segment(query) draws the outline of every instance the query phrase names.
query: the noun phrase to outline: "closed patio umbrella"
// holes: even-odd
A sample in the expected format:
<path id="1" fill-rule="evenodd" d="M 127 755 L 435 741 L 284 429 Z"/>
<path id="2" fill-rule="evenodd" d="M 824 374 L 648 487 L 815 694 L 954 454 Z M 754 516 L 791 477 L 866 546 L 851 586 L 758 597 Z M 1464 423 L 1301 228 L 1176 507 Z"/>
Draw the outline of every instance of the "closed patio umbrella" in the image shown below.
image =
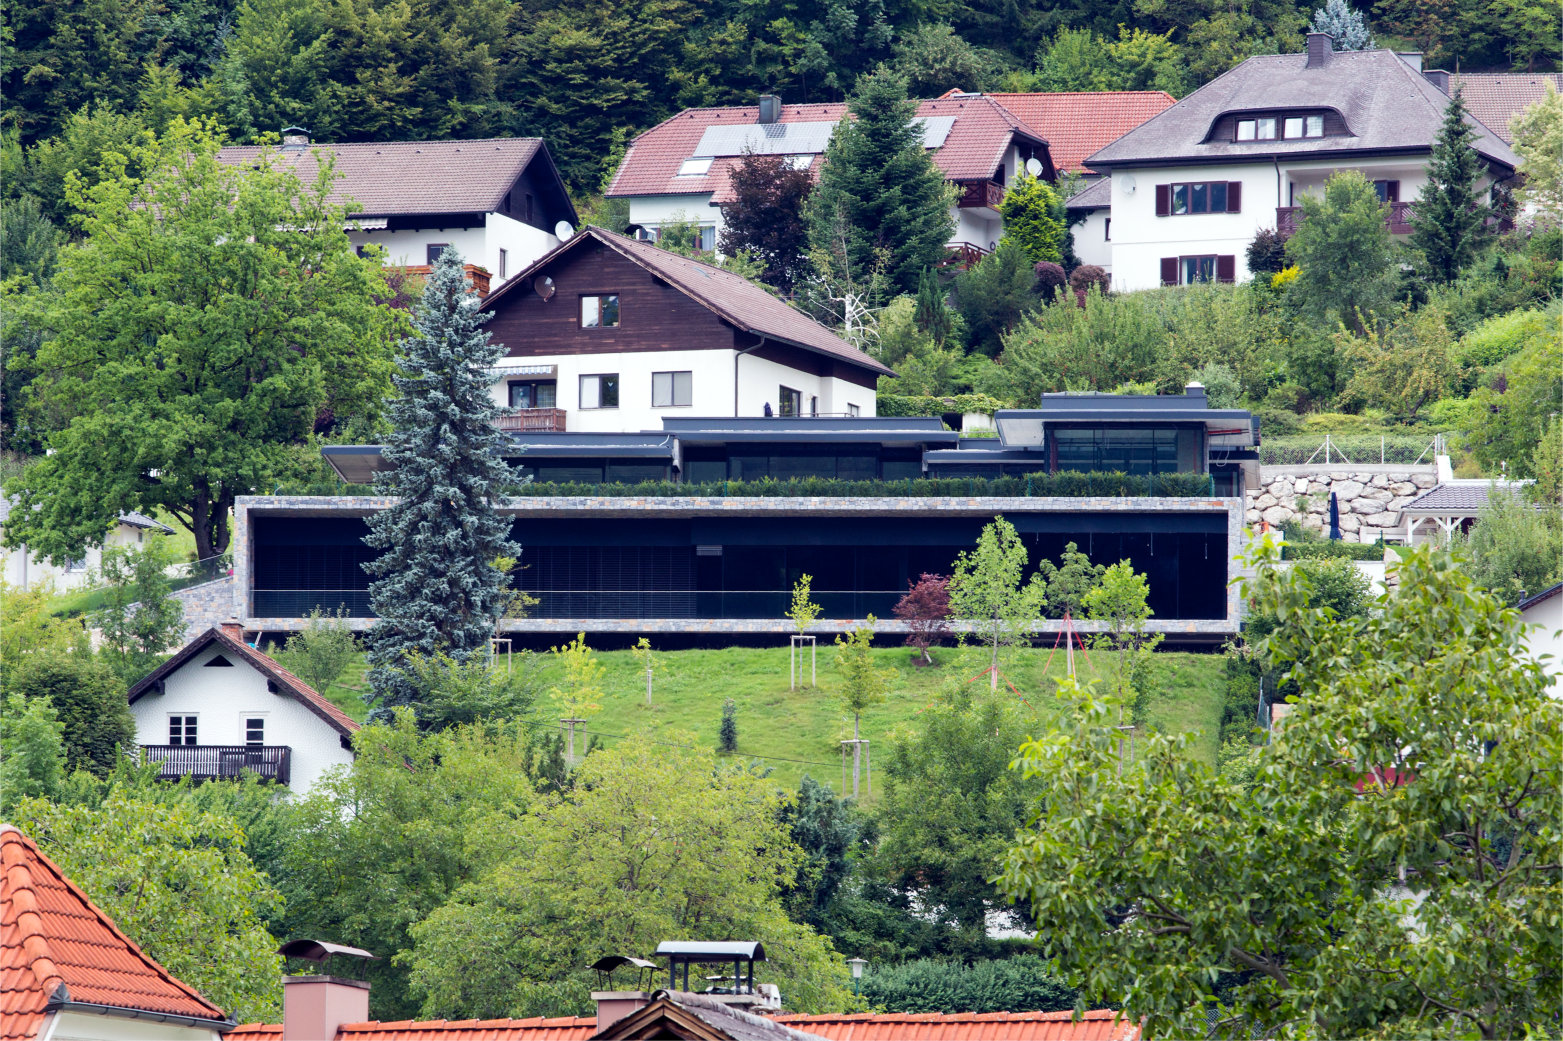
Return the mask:
<path id="1" fill-rule="evenodd" d="M 1329 508 L 1330 532 L 1328 537 L 1332 540 L 1342 540 L 1340 521 L 1339 501 L 1336 493 L 1332 491 L 1330 495 Z"/>

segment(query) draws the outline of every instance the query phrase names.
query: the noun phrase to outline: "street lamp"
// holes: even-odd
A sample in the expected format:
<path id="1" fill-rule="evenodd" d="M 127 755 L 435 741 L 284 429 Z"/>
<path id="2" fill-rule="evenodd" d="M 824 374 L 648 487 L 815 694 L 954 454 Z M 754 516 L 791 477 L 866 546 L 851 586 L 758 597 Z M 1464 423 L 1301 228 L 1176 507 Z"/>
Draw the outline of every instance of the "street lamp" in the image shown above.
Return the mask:
<path id="1" fill-rule="evenodd" d="M 854 996 L 859 998 L 860 994 L 861 978 L 863 973 L 864 967 L 868 964 L 867 960 L 857 957 L 846 960 L 850 968 L 854 986 Z"/>

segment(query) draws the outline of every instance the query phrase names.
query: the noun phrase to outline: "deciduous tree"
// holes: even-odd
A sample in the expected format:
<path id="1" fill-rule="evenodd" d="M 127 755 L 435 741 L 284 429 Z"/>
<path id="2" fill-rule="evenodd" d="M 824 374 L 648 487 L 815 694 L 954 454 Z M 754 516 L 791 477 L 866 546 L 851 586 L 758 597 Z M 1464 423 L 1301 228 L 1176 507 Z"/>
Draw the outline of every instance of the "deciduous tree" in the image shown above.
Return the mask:
<path id="1" fill-rule="evenodd" d="M 1152 653 L 1164 639 L 1164 633 L 1146 633 L 1145 626 L 1152 614 L 1148 604 L 1149 589 L 1146 576 L 1135 571 L 1127 559 L 1105 568 L 1097 585 L 1085 594 L 1082 601 L 1090 619 L 1105 622 L 1107 627 L 1094 641 L 1096 646 L 1110 653 L 1114 664 L 1109 686 L 1116 697 L 1131 708 L 1134 724 L 1144 723 L 1149 698 L 1154 690 Z"/>
<path id="2" fill-rule="evenodd" d="M 957 557 L 949 584 L 952 617 L 970 624 L 975 635 L 989 651 L 990 689 L 997 691 L 1002 650 L 1029 642 L 1045 600 L 1045 588 L 1035 575 L 1027 577 L 1028 553 L 1013 525 L 1000 516 L 983 528 L 975 548 Z"/>
<path id="3" fill-rule="evenodd" d="M 728 175 L 732 199 L 722 205 L 723 230 L 720 242 L 720 250 L 729 256 L 747 251 L 764 265 L 762 281 L 789 294 L 809 269 L 807 228 L 804 217 L 806 200 L 814 185 L 808 169 L 797 169 L 781 155 L 746 154 Z"/>
<path id="4" fill-rule="evenodd" d="M 1044 601 L 1049 618 L 1062 618 L 1066 613 L 1077 619 L 1085 618 L 1085 605 L 1088 594 L 1100 584 L 1106 568 L 1102 565 L 1093 565 L 1086 554 L 1080 551 L 1076 543 L 1068 542 L 1058 564 L 1044 558 L 1038 564 L 1038 578 L 1045 586 Z"/>
<path id="5" fill-rule="evenodd" d="M 25 657 L 6 687 L 28 699 L 49 699 L 64 728 L 64 748 L 67 770 L 84 769 L 98 776 L 107 776 L 120 754 L 135 755 L 136 726 L 125 697 L 126 683 L 108 665 L 89 654 L 54 651 Z"/>
<path id="6" fill-rule="evenodd" d="M 1387 307 L 1393 290 L 1392 257 L 1387 204 L 1380 201 L 1371 182 L 1359 171 L 1343 170 L 1326 180 L 1322 199 L 1306 194 L 1301 202 L 1302 220 L 1286 246 L 1287 257 L 1301 269 L 1291 289 L 1304 315 L 1315 322 L 1340 320 L 1360 332 L 1371 315 Z"/>
<path id="7" fill-rule="evenodd" d="M 951 610 L 947 576 L 925 573 L 914 583 L 909 583 L 909 590 L 896 605 L 893 612 L 897 618 L 906 622 L 908 627 L 904 645 L 916 648 L 923 665 L 935 665 L 930 649 L 951 635 L 949 623 Z"/>
<path id="8" fill-rule="evenodd" d="M 166 571 L 174 556 L 165 536 L 153 533 L 140 546 L 116 546 L 105 548 L 102 555 L 103 607 L 92 616 L 103 637 L 102 653 L 124 680 L 134 681 L 153 668 L 165 654 L 182 641 L 185 627 L 182 603 L 171 596 L 171 581 Z"/>
<path id="9" fill-rule="evenodd" d="M 857 799 L 862 746 L 856 743 L 860 738 L 860 718 L 863 711 L 884 701 L 896 675 L 895 670 L 877 667 L 873 658 L 872 645 L 875 633 L 876 618 L 870 613 L 863 624 L 854 627 L 836 638 L 836 664 L 841 674 L 840 697 L 844 706 L 853 716 L 853 797 Z"/>
<path id="10" fill-rule="evenodd" d="M 283 648 L 268 648 L 268 653 L 281 664 L 304 680 L 309 686 L 323 695 L 334 685 L 358 653 L 356 638 L 348 626 L 345 608 L 339 608 L 337 613 L 327 613 L 317 606 L 308 616 L 302 629 L 290 636 Z"/>
<path id="11" fill-rule="evenodd" d="M 1520 156 L 1523 182 L 1515 195 L 1522 209 L 1533 210 L 1531 218 L 1538 226 L 1555 228 L 1563 223 L 1563 168 L 1555 160 L 1563 151 L 1563 96 L 1548 80 L 1544 96 L 1513 117 L 1510 123 L 1514 151 Z"/>

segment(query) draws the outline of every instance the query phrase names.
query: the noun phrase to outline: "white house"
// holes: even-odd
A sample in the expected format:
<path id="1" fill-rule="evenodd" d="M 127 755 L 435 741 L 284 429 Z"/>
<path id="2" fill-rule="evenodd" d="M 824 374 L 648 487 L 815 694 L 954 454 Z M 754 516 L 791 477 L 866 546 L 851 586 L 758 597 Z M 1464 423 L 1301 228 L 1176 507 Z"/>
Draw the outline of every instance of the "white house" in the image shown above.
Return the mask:
<path id="1" fill-rule="evenodd" d="M 1359 169 L 1389 205 L 1388 225 L 1395 236 L 1410 234 L 1409 216 L 1426 179 L 1425 168 L 1448 102 L 1446 73 L 1420 70 L 1420 56 L 1389 51 L 1335 52 L 1328 34 L 1312 33 L 1305 53 L 1251 57 L 1088 158 L 1087 165 L 1110 175 L 1110 250 L 1114 289 L 1132 290 L 1202 281 L 1242 281 L 1249 277 L 1245 250 L 1260 230 L 1273 227 L 1288 237 L 1295 229 L 1303 196 L 1320 192 L 1325 181 L 1338 170 Z M 1497 134 L 1469 116 L 1487 182 L 1512 178 L 1519 160 Z"/>
<path id="2" fill-rule="evenodd" d="M 105 547 L 136 546 L 143 544 L 148 532 L 172 534 L 173 529 L 153 519 L 133 511 L 120 515 L 99 545 L 88 547 L 80 558 L 58 563 L 37 555 L 27 545 L 0 550 L 4 554 L 3 569 L 0 574 L 7 585 L 26 590 L 40 583 L 49 583 L 56 592 L 72 591 L 85 587 L 102 566 L 102 552 Z M 0 531 L 9 519 L 12 504 L 9 499 L 0 498 Z"/>
<path id="3" fill-rule="evenodd" d="M 639 237 L 654 242 L 662 225 L 678 220 L 698 223 L 703 248 L 715 250 L 723 224 L 721 205 L 732 200 L 729 174 L 747 152 L 785 156 L 786 161 L 817 176 L 834 127 L 848 114 L 845 103 L 786 105 L 767 95 L 756 105 L 685 110 L 634 138 L 605 195 L 627 200 L 632 228 Z M 989 96 L 953 92 L 941 98 L 920 102 L 914 120 L 936 165 L 962 192 L 951 212 L 956 224 L 949 242 L 968 262 L 994 249 L 1003 232 L 998 209 L 1007 182 L 1025 168 L 1050 181 L 1056 176 L 1047 141 L 1039 132 Z"/>
<path id="4" fill-rule="evenodd" d="M 170 780 L 187 775 L 202 779 L 237 777 L 247 770 L 289 788 L 294 794 L 306 794 L 327 768 L 352 763 L 351 737 L 360 727 L 348 715 L 265 654 L 246 644 L 236 622 L 202 633 L 127 692 L 143 757 L 164 763 L 162 776 Z"/>
<path id="5" fill-rule="evenodd" d="M 665 418 L 792 416 L 875 416 L 877 378 L 894 372 L 808 316 L 730 271 L 666 251 L 652 244 L 590 226 L 488 297 L 481 307 L 494 316 L 485 328 L 508 352 L 493 371 L 495 400 L 519 410 L 501 424 L 517 432 L 623 433 L 662 430 Z"/>
<path id="6" fill-rule="evenodd" d="M 1517 606 L 1525 629 L 1526 644 L 1532 656 L 1541 661 L 1544 669 L 1552 678 L 1553 693 L 1563 698 L 1563 582 L 1523 599 Z"/>
<path id="7" fill-rule="evenodd" d="M 567 191 L 542 139 L 510 138 L 411 142 L 313 143 L 303 129 L 290 126 L 274 156 L 307 185 L 315 182 L 322 154 L 331 156 L 338 177 L 331 195 L 334 203 L 353 200 L 361 206 L 348 236 L 359 250 L 372 243 L 384 247 L 386 264 L 425 272 L 446 247 L 456 248 L 468 264 L 486 271 L 494 288 L 559 244 L 558 225 L 574 226 L 577 217 Z M 220 160 L 235 164 L 259 162 L 262 150 L 259 146 L 231 146 L 221 150 Z"/>

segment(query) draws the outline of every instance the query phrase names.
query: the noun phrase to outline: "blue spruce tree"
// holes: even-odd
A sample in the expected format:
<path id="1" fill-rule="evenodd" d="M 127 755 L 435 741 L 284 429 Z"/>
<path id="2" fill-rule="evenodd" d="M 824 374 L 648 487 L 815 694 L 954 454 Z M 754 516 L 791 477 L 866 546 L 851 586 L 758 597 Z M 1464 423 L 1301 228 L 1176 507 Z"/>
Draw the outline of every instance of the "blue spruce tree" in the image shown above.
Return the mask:
<path id="1" fill-rule="evenodd" d="M 1332 49 L 1336 51 L 1357 51 L 1373 49 L 1376 45 L 1362 13 L 1353 9 L 1343 0 L 1328 0 L 1325 7 L 1315 11 L 1309 32 L 1328 33 L 1333 37 Z"/>
<path id="2" fill-rule="evenodd" d="M 405 667 L 409 656 L 443 654 L 460 663 L 485 654 L 507 597 L 508 578 L 495 567 L 496 557 L 519 555 L 519 548 L 508 539 L 510 521 L 496 510 L 502 488 L 517 478 L 500 453 L 507 440 L 491 423 L 504 410 L 491 400 L 486 372 L 504 352 L 480 327 L 489 315 L 479 313 L 467 287 L 461 256 L 447 248 L 432 269 L 417 312 L 414 335 L 400 344 L 399 373 L 393 380 L 400 393 L 388 410 L 394 431 L 383 450 L 385 468 L 376 475 L 376 493 L 397 498 L 396 504 L 370 517 L 366 544 L 384 553 L 365 567 L 375 579 L 370 585 L 371 607 L 379 621 L 367 633 L 371 719 L 386 720 L 395 706 L 416 706 L 419 694 Z"/>

